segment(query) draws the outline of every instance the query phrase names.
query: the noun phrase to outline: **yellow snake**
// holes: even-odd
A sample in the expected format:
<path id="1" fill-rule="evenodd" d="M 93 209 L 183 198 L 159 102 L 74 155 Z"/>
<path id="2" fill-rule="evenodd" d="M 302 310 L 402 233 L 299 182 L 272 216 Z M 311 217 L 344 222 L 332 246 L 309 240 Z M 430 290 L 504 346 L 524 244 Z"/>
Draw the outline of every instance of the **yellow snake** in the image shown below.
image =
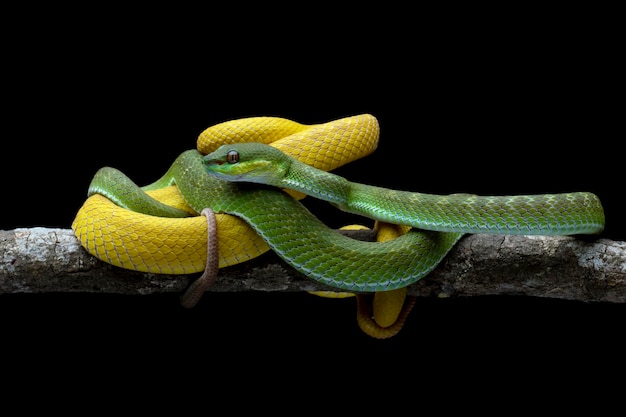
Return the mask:
<path id="1" fill-rule="evenodd" d="M 100 260 L 122 268 L 160 274 L 190 274 L 204 271 L 207 260 L 207 219 L 186 204 L 176 184 L 146 191 L 156 200 L 188 212 L 192 216 L 181 218 L 161 217 L 139 213 L 119 206 L 101 194 L 91 194 L 79 210 L 71 227 L 85 249 Z M 322 170 L 329 171 L 370 154 L 376 149 L 379 137 L 379 123 L 373 115 L 363 114 L 318 124 L 307 125 L 279 117 L 254 117 L 232 120 L 211 126 L 201 133 L 197 140 L 197 149 L 203 154 L 208 154 L 224 144 L 239 142 L 259 142 L 271 145 L 307 164 Z M 403 288 L 385 293 L 381 298 L 389 301 L 367 301 L 371 295 L 357 295 L 357 322 L 366 334 L 378 338 L 388 338 L 398 333 L 413 302 L 404 303 L 406 290 Z M 227 214 L 216 214 L 219 268 L 251 260 L 269 250 L 267 243 L 241 218 Z M 403 232 L 394 226 L 381 223 L 377 227 L 385 232 L 379 234 L 379 241 L 389 240 Z M 324 294 L 318 291 L 317 295 L 336 296 L 347 296 L 351 293 Z M 297 199 L 303 198 L 304 194 L 288 190 Z"/>

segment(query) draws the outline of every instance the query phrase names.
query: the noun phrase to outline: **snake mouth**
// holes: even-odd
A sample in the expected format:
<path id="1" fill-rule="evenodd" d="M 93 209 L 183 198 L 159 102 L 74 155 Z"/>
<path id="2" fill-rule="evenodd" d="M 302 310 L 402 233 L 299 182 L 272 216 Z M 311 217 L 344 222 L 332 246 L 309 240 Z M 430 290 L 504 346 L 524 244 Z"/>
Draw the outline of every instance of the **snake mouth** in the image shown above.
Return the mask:
<path id="1" fill-rule="evenodd" d="M 238 181 L 244 181 L 244 176 L 240 174 L 236 174 L 223 172 L 215 167 L 217 167 L 222 165 L 226 165 L 224 161 L 206 161 L 205 164 L 205 171 L 210 175 L 219 179 L 233 182 Z"/>
<path id="2" fill-rule="evenodd" d="M 215 165 L 221 166 L 222 165 L 226 162 L 225 161 L 217 160 L 204 160 L 204 164 L 208 166 Z"/>

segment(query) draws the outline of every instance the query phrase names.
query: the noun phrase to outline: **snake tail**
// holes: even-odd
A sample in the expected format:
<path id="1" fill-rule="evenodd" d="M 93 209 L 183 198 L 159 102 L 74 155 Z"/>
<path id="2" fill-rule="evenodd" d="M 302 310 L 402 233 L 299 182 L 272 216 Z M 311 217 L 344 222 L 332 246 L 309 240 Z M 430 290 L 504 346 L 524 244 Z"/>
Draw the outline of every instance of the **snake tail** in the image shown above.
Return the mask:
<path id="1" fill-rule="evenodd" d="M 208 228 L 207 233 L 207 262 L 204 271 L 201 276 L 195 279 L 181 296 L 180 299 L 181 305 L 186 308 L 191 308 L 195 306 L 209 287 L 217 281 L 219 268 L 217 228 L 217 222 L 215 214 L 210 208 L 204 208 L 201 213 L 207 220 L 207 224 Z"/>
<path id="2" fill-rule="evenodd" d="M 379 324 L 375 319 L 376 313 L 373 309 L 376 305 L 381 303 L 380 298 L 385 297 L 390 293 L 393 294 L 397 292 L 404 292 L 404 287 L 393 291 L 385 292 L 379 292 L 372 294 L 357 294 L 357 321 L 358 325 L 365 334 L 377 339 L 386 339 L 397 335 L 402 329 L 407 319 L 417 300 L 416 296 L 407 296 L 403 303 L 400 304 L 400 310 L 396 319 L 388 324 L 384 325 Z M 395 301 L 388 304 L 393 308 L 398 306 Z M 384 308 L 390 308 L 386 304 Z"/>

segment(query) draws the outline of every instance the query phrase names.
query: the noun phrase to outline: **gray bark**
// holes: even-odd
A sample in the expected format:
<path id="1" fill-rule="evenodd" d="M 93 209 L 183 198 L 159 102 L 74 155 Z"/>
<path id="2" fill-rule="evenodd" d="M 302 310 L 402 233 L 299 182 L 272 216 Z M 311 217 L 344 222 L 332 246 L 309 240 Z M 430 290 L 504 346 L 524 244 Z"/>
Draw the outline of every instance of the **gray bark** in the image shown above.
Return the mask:
<path id="1" fill-rule="evenodd" d="M 626 243 L 602 238 L 559 236 L 465 235 L 431 274 L 409 287 L 409 294 L 425 297 L 447 297 L 493 295 L 521 295 L 587 301 L 619 303 L 626 302 Z M 166 292 L 183 292 L 189 283 L 200 275 L 159 275 L 126 270 L 101 262 L 87 253 L 75 237 L 72 230 L 35 227 L 0 231 L 0 293 L 88 292 L 132 294 L 148 294 Z M 210 290 L 220 292 L 253 291 L 296 291 L 333 290 L 331 288 L 301 275 L 271 251 L 251 261 L 220 269 L 218 281 Z M 351 234 L 355 238 L 372 239 L 371 233 Z"/>

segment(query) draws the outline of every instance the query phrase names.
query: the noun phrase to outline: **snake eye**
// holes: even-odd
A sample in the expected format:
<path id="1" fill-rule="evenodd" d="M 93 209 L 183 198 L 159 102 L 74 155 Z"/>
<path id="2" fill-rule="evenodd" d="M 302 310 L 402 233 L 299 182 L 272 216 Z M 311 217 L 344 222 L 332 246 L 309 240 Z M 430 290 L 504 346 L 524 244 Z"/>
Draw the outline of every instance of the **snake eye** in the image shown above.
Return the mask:
<path id="1" fill-rule="evenodd" d="M 237 151 L 233 150 L 232 150 L 227 153 L 227 162 L 231 164 L 235 164 L 235 163 L 239 162 L 239 154 Z"/>

